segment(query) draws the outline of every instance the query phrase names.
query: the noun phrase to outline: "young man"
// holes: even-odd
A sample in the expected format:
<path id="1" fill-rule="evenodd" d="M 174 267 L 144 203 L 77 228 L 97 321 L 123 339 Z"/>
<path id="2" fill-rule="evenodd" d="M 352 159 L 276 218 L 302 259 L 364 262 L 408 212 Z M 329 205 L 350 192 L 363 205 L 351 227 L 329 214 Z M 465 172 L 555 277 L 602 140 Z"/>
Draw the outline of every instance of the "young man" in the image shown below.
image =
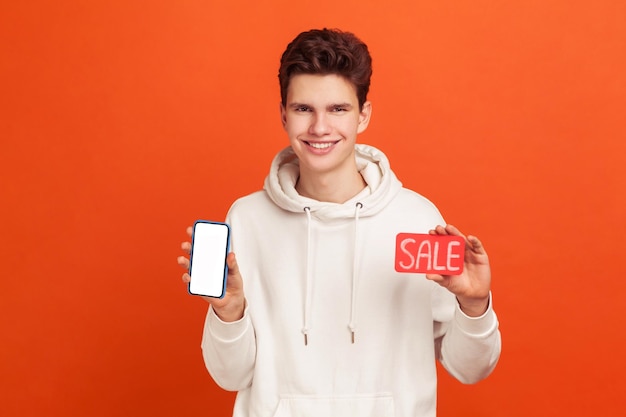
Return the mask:
<path id="1" fill-rule="evenodd" d="M 224 389 L 238 391 L 233 416 L 335 416 L 339 417 L 436 416 L 436 359 L 461 382 L 473 383 L 489 375 L 500 355 L 500 334 L 490 298 L 490 268 L 486 252 L 477 237 L 466 236 L 465 266 L 462 275 L 449 276 L 397 273 L 394 268 L 396 234 L 403 232 L 464 236 L 455 227 L 446 225 L 435 206 L 419 194 L 403 188 L 382 152 L 370 146 L 356 144 L 357 135 L 368 127 L 372 106 L 367 100 L 371 71 L 371 59 L 366 45 L 350 33 L 323 29 L 301 33 L 288 46 L 281 59 L 279 74 L 282 101 L 280 111 L 290 145 L 275 157 L 263 190 L 239 199 L 232 206 L 226 218 L 232 229 L 232 250 L 227 259 L 229 269 L 227 293 L 223 299 L 211 299 L 202 341 L 205 363 L 214 380 Z M 188 258 L 179 257 L 179 264 L 188 269 Z M 182 247 L 188 254 L 191 243 L 184 242 Z M 190 282 L 186 272 L 182 280 Z"/>

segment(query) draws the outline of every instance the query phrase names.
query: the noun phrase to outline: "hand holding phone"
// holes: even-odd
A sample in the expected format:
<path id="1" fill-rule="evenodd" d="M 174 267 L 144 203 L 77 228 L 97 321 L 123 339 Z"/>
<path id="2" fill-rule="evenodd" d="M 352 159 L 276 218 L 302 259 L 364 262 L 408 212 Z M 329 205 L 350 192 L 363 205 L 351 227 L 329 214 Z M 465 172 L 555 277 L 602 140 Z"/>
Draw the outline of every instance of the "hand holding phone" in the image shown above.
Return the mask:
<path id="1" fill-rule="evenodd" d="M 216 298 L 223 298 L 225 294 L 228 271 L 226 260 L 230 244 L 230 228 L 226 223 L 214 222 L 203 220 L 199 220 L 194 223 L 192 234 L 192 240 L 189 263 L 189 271 L 190 279 L 188 290 L 190 294 L 206 296 Z"/>

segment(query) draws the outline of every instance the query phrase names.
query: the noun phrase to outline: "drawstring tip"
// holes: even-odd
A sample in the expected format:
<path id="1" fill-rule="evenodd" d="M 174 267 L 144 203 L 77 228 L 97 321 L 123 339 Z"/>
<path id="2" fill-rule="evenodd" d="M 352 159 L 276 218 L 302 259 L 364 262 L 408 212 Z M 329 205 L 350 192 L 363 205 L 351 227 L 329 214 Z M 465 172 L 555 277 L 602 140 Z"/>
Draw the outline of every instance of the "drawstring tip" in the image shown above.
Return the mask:
<path id="1" fill-rule="evenodd" d="M 355 342 L 355 333 L 353 330 L 351 333 L 351 339 L 353 345 Z"/>
<path id="2" fill-rule="evenodd" d="M 307 346 L 308 344 L 308 337 L 306 333 L 304 335 L 304 345 Z"/>

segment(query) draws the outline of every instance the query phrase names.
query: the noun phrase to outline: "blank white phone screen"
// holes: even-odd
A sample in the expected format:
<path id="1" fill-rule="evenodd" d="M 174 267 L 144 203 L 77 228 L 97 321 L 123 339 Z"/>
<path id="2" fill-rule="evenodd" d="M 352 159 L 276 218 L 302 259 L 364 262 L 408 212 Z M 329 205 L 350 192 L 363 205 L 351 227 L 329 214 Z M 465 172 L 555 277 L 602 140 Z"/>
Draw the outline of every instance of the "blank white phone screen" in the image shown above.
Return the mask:
<path id="1" fill-rule="evenodd" d="M 227 270 L 226 265 L 226 259 L 228 248 L 228 238 L 229 230 L 227 224 L 203 222 L 195 222 L 192 241 L 192 251 L 190 261 L 190 274 L 191 278 L 189 286 L 189 293 L 196 295 L 203 295 L 213 297 L 221 297 L 223 294 Z"/>

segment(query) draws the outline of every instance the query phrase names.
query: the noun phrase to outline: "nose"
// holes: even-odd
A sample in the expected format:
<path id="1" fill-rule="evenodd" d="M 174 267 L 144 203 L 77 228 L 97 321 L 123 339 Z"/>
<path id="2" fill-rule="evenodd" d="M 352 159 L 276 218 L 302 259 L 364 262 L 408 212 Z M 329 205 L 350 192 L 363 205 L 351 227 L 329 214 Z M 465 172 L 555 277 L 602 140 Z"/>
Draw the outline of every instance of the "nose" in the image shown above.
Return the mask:
<path id="1" fill-rule="evenodd" d="M 328 119 L 326 114 L 323 111 L 318 113 L 314 113 L 312 117 L 311 123 L 309 129 L 309 133 L 318 136 L 323 136 L 331 133 L 331 126 Z"/>

